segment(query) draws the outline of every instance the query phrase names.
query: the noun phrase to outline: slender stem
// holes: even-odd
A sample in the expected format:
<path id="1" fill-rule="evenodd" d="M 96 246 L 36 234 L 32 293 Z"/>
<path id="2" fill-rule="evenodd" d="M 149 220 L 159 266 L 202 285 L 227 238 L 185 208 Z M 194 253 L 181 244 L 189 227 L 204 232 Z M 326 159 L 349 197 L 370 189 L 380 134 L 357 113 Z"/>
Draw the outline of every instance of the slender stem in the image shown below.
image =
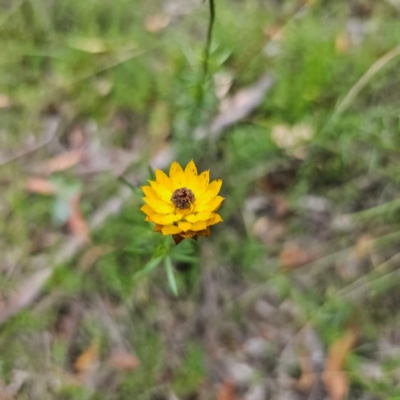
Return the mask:
<path id="1" fill-rule="evenodd" d="M 215 8 L 215 0 L 209 0 L 209 9 L 210 15 L 207 32 L 207 37 L 205 46 L 204 51 L 204 56 L 202 68 L 202 75 L 197 86 L 196 101 L 196 112 L 192 114 L 192 120 L 190 125 L 196 125 L 198 121 L 201 109 L 203 105 L 204 95 L 205 90 L 204 88 L 207 77 L 208 76 L 210 52 L 211 52 L 211 45 L 214 25 L 216 13 Z"/>
<path id="2" fill-rule="evenodd" d="M 210 56 L 211 43 L 213 30 L 215 19 L 215 5 L 214 0 L 209 0 L 210 12 L 210 16 L 207 34 L 207 39 L 203 64 L 203 82 L 206 78 L 208 73 L 209 55 Z"/>

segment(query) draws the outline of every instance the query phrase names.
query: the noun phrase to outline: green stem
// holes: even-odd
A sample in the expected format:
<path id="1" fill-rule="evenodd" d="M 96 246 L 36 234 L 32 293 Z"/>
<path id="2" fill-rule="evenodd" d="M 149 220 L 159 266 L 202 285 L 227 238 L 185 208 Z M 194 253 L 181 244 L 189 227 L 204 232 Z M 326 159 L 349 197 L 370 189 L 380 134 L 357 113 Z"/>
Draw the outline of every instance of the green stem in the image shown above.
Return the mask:
<path id="1" fill-rule="evenodd" d="M 207 32 L 207 37 L 205 46 L 204 51 L 204 56 L 202 68 L 202 75 L 200 80 L 197 86 L 196 101 L 196 109 L 194 113 L 192 113 L 193 118 L 190 125 L 195 126 L 198 122 L 198 118 L 203 105 L 205 88 L 204 88 L 206 80 L 208 75 L 209 65 L 209 61 L 211 49 L 211 45 L 214 25 L 216 13 L 215 8 L 215 4 L 214 0 L 209 0 L 209 7 L 210 15 Z"/>
<path id="2" fill-rule="evenodd" d="M 208 74 L 208 68 L 210 52 L 211 46 L 212 36 L 215 19 L 215 5 L 214 0 L 209 0 L 210 12 L 210 17 L 208 29 L 207 34 L 207 39 L 206 43 L 204 59 L 203 64 L 203 80 L 204 82 Z"/>

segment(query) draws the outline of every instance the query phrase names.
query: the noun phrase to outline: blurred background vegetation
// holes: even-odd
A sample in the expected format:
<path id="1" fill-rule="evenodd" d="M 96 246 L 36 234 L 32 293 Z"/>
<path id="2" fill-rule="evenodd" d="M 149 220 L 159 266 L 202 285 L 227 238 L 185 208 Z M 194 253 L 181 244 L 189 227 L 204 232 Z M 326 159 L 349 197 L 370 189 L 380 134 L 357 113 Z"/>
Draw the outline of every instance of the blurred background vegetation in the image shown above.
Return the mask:
<path id="1" fill-rule="evenodd" d="M 400 207 L 400 80 L 398 72 L 400 49 L 399 0 L 216 0 L 216 18 L 206 78 L 202 72 L 209 13 L 208 1 L 192 0 L 85 0 L 0 0 L 0 252 L 0 399 L 52 399 L 247 400 L 400 399 L 399 317 Z M 180 295 L 171 293 L 164 269 L 151 262 L 165 249 L 165 238 L 144 221 L 140 189 L 156 167 L 166 170 L 174 158 L 183 165 L 193 158 L 201 170 L 210 169 L 212 178 L 223 178 L 222 194 L 226 199 L 221 211 L 225 222 L 214 227 L 211 238 L 183 242 L 171 251 Z M 151 273 L 136 274 L 147 266 Z"/>

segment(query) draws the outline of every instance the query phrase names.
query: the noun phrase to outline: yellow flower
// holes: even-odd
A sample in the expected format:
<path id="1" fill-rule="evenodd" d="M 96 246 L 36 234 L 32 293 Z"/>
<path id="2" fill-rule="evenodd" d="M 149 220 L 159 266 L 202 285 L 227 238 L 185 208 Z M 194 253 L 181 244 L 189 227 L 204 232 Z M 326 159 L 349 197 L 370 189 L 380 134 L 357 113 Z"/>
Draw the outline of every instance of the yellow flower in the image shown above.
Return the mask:
<path id="1" fill-rule="evenodd" d="M 218 195 L 223 181 L 219 179 L 210 182 L 209 170 L 198 174 L 196 166 L 192 159 L 184 169 L 176 162 L 172 163 L 168 177 L 163 171 L 156 169 L 156 181 L 149 181 L 150 186 L 143 186 L 142 189 L 145 195 L 143 199 L 146 203 L 141 209 L 146 215 L 146 220 L 156 224 L 155 231 L 161 232 L 165 235 L 172 235 L 176 244 L 186 238 L 192 238 L 197 239 L 198 236 L 210 236 L 210 226 L 222 222 L 221 216 L 216 213 L 225 198 Z"/>

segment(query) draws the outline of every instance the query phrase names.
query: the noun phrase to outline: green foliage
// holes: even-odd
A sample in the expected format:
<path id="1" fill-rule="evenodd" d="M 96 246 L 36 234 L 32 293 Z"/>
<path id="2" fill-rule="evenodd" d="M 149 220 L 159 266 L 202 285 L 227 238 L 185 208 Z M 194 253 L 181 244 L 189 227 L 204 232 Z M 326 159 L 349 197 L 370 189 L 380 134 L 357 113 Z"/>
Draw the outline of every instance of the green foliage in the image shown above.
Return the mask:
<path id="1" fill-rule="evenodd" d="M 178 395 L 186 395 L 198 389 L 199 385 L 204 381 L 205 377 L 204 356 L 203 349 L 199 347 L 196 343 L 190 343 L 187 347 L 182 364 L 180 366 L 175 375 L 173 383 L 173 387 L 177 394 Z"/>
<path id="2" fill-rule="evenodd" d="M 124 338 L 137 354 L 141 366 L 121 377 L 113 399 L 154 399 L 155 393 L 162 386 L 169 356 L 160 314 L 172 311 L 166 318 L 189 318 L 201 300 L 201 267 L 200 252 L 203 240 L 212 240 L 216 261 L 221 269 L 222 298 L 266 286 L 279 304 L 294 303 L 297 308 L 293 324 L 300 328 L 310 321 L 328 348 L 341 335 L 356 314 L 359 318 L 360 344 L 349 357 L 346 366 L 351 379 L 351 395 L 356 399 L 366 392 L 382 400 L 400 398 L 393 372 L 400 364 L 395 358 L 380 361 L 385 376 L 370 381 L 361 373 L 363 363 L 377 356 L 368 346 L 377 341 L 380 325 L 390 324 L 399 316 L 396 292 L 399 279 L 366 263 L 362 272 L 368 286 L 368 303 L 361 299 L 349 301 L 340 296 L 340 288 L 349 284 L 349 279 L 333 272 L 343 260 L 333 255 L 328 263 L 329 273 L 312 263 L 298 271 L 280 272 L 279 250 L 285 240 L 310 235 L 319 246 L 322 237 L 326 237 L 328 253 L 353 245 L 359 234 L 367 233 L 374 237 L 399 231 L 398 199 L 400 168 L 397 157 L 400 144 L 398 57 L 383 67 L 356 96 L 345 113 L 337 114 L 337 106 L 374 62 L 398 44 L 400 37 L 399 21 L 388 2 L 379 2 L 367 25 L 361 25 L 363 39 L 346 50 L 337 49 L 337 38 L 348 33 L 349 2 L 317 2 L 305 12 L 291 17 L 296 1 L 275 2 L 275 6 L 250 0 L 244 2 L 218 1 L 215 31 L 210 48 L 209 75 L 203 82 L 201 70 L 208 11 L 204 4 L 188 15 L 173 16 L 168 28 L 153 34 L 144 28 L 146 18 L 161 11 L 159 2 L 45 0 L 40 1 L 3 2 L 0 8 L 0 77 L 2 84 L 0 92 L 10 99 L 11 107 L 0 107 L 1 154 L 19 154 L 21 145 L 41 136 L 43 111 L 54 108 L 73 122 L 90 119 L 101 127 L 96 139 L 105 147 L 135 148 L 137 141 L 159 141 L 159 125 L 166 121 L 166 130 L 182 161 L 196 156 L 203 166 L 224 179 L 223 194 L 227 199 L 221 211 L 225 223 L 213 228 L 212 239 L 199 238 L 199 243 L 187 239 L 176 247 L 170 238 L 154 232 L 139 210 L 141 190 L 133 186 L 133 195 L 119 216 L 110 218 L 93 235 L 93 246 L 104 250 L 88 268 L 81 265 L 82 253 L 68 263 L 56 266 L 44 293 L 67 302 L 77 298 L 84 304 L 95 304 L 100 296 L 122 321 Z M 62 173 L 50 179 L 60 192 L 55 198 L 24 193 L 25 176 L 36 172 L 35 156 L 39 162 L 52 156 L 45 147 L 32 155 L 0 167 L 0 221 L 2 261 L 0 279 L 0 292 L 8 297 L 25 271 L 25 260 L 36 255 L 31 242 L 45 232 L 57 233 L 57 241 L 66 238 L 60 228 L 66 221 L 70 197 L 83 187 L 83 208 L 87 215 L 118 189 L 115 178 L 103 173 L 99 179 L 103 185 L 91 192 L 85 185 L 91 178 L 72 178 L 73 173 Z M 45 363 L 34 346 L 43 331 L 51 332 L 58 315 L 58 306 L 23 311 L 5 323 L 0 334 L 0 378 L 10 382 L 15 359 L 38 374 Z M 232 77 L 231 94 L 239 91 L 269 71 L 276 82 L 257 110 L 226 133 L 215 144 L 193 140 L 197 125 L 208 126 L 219 109 L 214 77 L 218 72 Z M 261 243 L 245 220 L 245 202 L 250 193 L 272 200 L 277 192 L 266 192 L 260 183 L 270 172 L 293 170 L 293 183 L 283 190 L 291 209 L 281 220 L 268 208 L 255 214 L 285 225 L 285 232 L 273 245 Z M 191 336 L 179 366 L 171 370 L 172 387 L 178 396 L 188 396 L 206 381 L 203 345 Z M 356 215 L 355 227 L 349 232 L 312 232 L 313 226 L 301 205 L 304 195 L 320 196 L 332 204 L 329 219 L 338 210 L 344 213 L 370 211 Z M 276 144 L 270 134 L 277 123 L 292 126 L 299 123 L 309 124 L 316 134 L 306 144 L 305 156 L 298 157 Z M 112 341 L 104 326 L 89 317 L 82 322 L 79 340 L 100 339 L 105 360 Z M 93 394 L 83 388 L 64 385 L 55 396 L 67 400 L 109 399 L 109 392 Z M 50 344 L 50 362 L 63 369 L 69 361 L 69 346 L 59 338 Z M 390 240 L 377 243 L 372 258 L 395 254 L 399 237 L 395 234 Z M 271 26 L 282 30 L 275 55 L 268 54 L 268 30 Z M 245 331 L 248 316 L 239 303 L 232 308 L 235 322 Z M 65 146 L 68 127 L 51 142 L 51 151 Z M 314 269 L 320 277 L 310 288 L 300 280 Z M 116 115 L 126 115 L 127 128 L 115 128 Z M 206 91 L 201 108 L 197 104 L 199 86 Z M 146 149 L 137 165 L 144 166 L 152 149 Z M 267 359 L 272 366 L 280 351 L 274 349 Z M 309 213 L 323 221 L 324 215 Z M 53 251 L 44 246 L 43 253 Z"/>

